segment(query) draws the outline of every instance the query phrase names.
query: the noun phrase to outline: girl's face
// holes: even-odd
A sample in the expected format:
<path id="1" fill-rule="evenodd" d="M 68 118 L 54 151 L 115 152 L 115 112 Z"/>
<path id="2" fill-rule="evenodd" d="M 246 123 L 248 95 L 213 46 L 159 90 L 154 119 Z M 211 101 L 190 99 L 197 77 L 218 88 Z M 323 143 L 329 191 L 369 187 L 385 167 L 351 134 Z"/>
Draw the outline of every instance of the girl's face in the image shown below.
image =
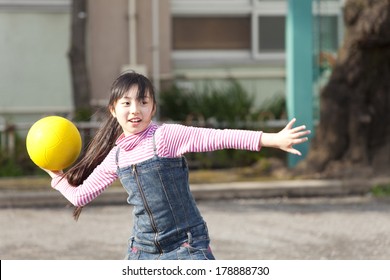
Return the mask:
<path id="1" fill-rule="evenodd" d="M 124 96 L 116 101 L 115 106 L 111 109 L 111 113 L 117 120 L 124 132 L 125 136 L 141 132 L 146 129 L 149 125 L 155 112 L 155 105 L 152 98 L 150 97 L 149 93 L 142 99 L 137 98 L 138 90 L 138 86 L 133 86 Z"/>

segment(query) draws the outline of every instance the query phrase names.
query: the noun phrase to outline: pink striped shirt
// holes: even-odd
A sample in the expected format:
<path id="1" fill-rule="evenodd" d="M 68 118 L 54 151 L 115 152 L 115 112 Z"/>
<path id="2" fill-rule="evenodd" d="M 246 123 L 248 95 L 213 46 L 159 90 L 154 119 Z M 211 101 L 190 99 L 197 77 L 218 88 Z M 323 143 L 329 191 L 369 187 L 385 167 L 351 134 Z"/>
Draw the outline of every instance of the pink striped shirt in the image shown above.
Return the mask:
<path id="1" fill-rule="evenodd" d="M 122 134 L 116 142 L 116 145 L 102 162 L 80 186 L 76 187 L 69 185 L 67 181 L 58 176 L 52 179 L 52 187 L 59 191 L 75 206 L 84 206 L 98 196 L 111 184 L 118 178 L 117 174 L 116 153 L 119 146 L 120 150 L 118 162 L 119 168 L 142 162 L 154 156 L 153 143 L 153 134 L 155 134 L 156 151 L 158 156 L 167 158 L 178 157 L 191 152 L 204 152 L 225 149 L 235 149 L 255 151 L 259 151 L 262 132 L 242 130 L 223 129 L 225 130 L 205 128 L 192 127 L 175 124 L 163 124 L 160 126 L 152 122 L 151 125 L 144 131 L 138 134 L 132 135 L 126 137 Z"/>

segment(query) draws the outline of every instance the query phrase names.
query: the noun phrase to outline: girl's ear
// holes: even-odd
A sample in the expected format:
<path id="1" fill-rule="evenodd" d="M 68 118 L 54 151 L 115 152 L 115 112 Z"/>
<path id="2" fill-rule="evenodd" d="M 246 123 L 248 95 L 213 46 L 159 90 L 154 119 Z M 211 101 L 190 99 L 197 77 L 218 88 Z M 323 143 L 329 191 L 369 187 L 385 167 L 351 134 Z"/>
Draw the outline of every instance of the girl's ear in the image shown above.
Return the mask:
<path id="1" fill-rule="evenodd" d="M 113 117 L 116 118 L 116 116 L 115 109 L 112 107 L 110 107 L 109 110 Z"/>
<path id="2" fill-rule="evenodd" d="M 157 108 L 156 104 L 154 104 L 153 107 L 152 116 L 154 116 L 156 114 Z"/>

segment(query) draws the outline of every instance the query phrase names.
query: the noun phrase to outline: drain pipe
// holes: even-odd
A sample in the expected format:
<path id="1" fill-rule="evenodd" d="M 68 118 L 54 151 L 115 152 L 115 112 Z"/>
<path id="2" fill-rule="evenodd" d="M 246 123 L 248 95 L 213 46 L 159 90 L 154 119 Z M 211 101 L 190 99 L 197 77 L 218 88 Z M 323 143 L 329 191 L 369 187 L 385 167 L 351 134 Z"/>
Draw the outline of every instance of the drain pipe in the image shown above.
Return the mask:
<path id="1" fill-rule="evenodd" d="M 158 122 L 160 118 L 159 102 L 160 88 L 160 63 L 159 40 L 159 0 L 152 0 L 152 47 L 153 69 L 152 73 L 153 77 L 153 83 L 156 91 L 157 111 L 155 117 Z"/>
<path id="2" fill-rule="evenodd" d="M 137 65 L 137 48 L 136 27 L 136 0 L 129 0 L 128 2 L 129 24 L 129 64 L 132 65 Z"/>
<path id="3" fill-rule="evenodd" d="M 129 58 L 128 64 L 122 66 L 122 72 L 129 71 L 134 71 L 138 73 L 146 75 L 147 70 L 145 64 L 137 64 L 137 21 L 136 0 L 128 0 L 128 24 L 129 42 L 128 40 L 129 46 L 128 50 Z"/>

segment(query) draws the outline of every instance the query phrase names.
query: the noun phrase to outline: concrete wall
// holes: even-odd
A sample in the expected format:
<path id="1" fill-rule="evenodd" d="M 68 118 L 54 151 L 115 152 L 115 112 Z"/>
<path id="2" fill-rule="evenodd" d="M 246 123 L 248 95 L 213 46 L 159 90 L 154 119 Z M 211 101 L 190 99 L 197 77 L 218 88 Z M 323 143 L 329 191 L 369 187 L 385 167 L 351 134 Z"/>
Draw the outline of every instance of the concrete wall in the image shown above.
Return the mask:
<path id="1" fill-rule="evenodd" d="M 88 65 L 90 76 L 92 95 L 92 104 L 104 104 L 109 95 L 110 86 L 115 77 L 121 72 L 121 66 L 128 63 L 128 21 L 127 0 L 116 0 L 113 6 L 113 2 L 104 0 L 95 0 L 89 1 L 88 12 L 88 28 L 87 32 L 88 36 Z"/>
<path id="2" fill-rule="evenodd" d="M 116 0 L 113 6 L 113 2 L 102 0 L 94 0 L 89 2 L 88 32 L 89 67 L 93 98 L 92 103 L 98 105 L 105 105 L 108 99 L 110 86 L 114 79 L 125 69 L 131 69 L 140 72 L 144 72 L 151 80 L 153 75 L 152 14 L 152 0 L 135 0 L 136 12 L 135 18 L 136 30 L 136 61 L 130 61 L 130 49 L 129 38 L 130 36 L 128 0 Z M 159 43 L 160 56 L 159 61 L 159 72 L 165 77 L 170 76 L 171 70 L 170 43 L 170 5 L 169 0 L 159 0 L 159 26 L 160 30 Z"/>

